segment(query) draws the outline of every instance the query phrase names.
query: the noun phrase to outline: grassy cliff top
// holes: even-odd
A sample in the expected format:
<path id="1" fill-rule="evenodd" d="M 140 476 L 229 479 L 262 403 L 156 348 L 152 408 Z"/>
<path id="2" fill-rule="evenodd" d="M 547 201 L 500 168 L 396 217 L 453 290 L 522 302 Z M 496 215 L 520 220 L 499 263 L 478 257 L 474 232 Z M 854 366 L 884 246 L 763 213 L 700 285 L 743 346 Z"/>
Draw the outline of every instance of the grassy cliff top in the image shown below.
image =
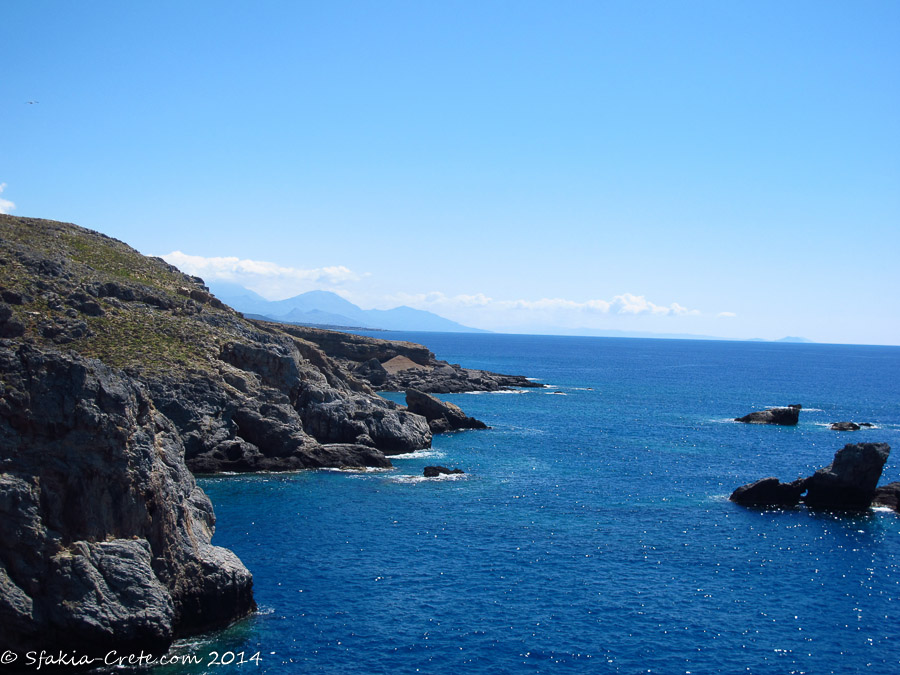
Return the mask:
<path id="1" fill-rule="evenodd" d="M 144 256 L 121 241 L 72 224 L 0 214 L 0 299 L 8 316 L 0 336 L 20 338 L 42 344 L 56 344 L 121 368 L 132 367 L 154 372 L 207 370 L 223 341 L 239 333 L 240 316 L 210 295 L 200 279 L 185 275 L 161 259 Z"/>

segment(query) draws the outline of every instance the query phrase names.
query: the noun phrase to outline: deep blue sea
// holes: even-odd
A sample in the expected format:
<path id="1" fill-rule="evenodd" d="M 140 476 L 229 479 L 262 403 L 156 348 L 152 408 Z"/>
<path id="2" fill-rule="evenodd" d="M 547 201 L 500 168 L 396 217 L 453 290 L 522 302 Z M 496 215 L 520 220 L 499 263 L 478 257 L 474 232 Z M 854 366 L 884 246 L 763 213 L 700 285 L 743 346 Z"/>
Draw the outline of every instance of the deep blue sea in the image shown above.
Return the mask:
<path id="1" fill-rule="evenodd" d="M 737 507 L 726 498 L 739 485 L 771 474 L 789 481 L 830 463 L 836 450 L 848 442 L 886 441 L 894 448 L 881 482 L 900 480 L 900 347 L 498 335 L 378 333 L 380 337 L 418 341 L 451 363 L 535 377 L 552 389 L 444 396 L 493 428 L 437 436 L 432 450 L 394 458 L 395 470 L 365 473 L 332 471 L 209 478 L 200 481 L 214 502 L 219 524 L 213 543 L 233 549 L 253 573 L 260 614 L 214 636 L 181 644 L 181 653 L 260 653 L 257 662 L 196 669 L 192 672 L 460 675 L 464 673 L 841 673 L 900 674 L 900 515 L 879 510 L 853 515 L 792 510 L 764 511 Z M 753 410 L 796 402 L 804 406 L 797 428 L 743 425 L 730 420 Z M 419 476 L 428 463 L 463 468 L 463 477 L 424 480 Z M 830 431 L 830 421 L 875 422 L 876 428 L 852 432 Z"/>

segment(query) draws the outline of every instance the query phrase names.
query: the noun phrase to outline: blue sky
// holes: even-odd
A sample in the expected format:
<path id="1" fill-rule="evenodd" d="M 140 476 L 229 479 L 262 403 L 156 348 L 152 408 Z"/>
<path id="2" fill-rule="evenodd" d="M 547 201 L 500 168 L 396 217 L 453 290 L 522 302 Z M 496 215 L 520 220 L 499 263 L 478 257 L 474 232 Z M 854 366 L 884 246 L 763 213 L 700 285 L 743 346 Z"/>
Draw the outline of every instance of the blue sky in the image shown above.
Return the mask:
<path id="1" fill-rule="evenodd" d="M 0 108 L 0 211 L 79 223 L 126 241 L 147 254 L 163 255 L 206 277 L 239 281 L 274 299 L 317 288 L 337 291 L 365 308 L 410 304 L 477 327 L 522 333 L 584 328 L 775 338 L 794 334 L 825 342 L 900 344 L 900 4 L 891 2 L 595 2 L 9 2 L 0 7 L 0 40 L 3 46 Z"/>

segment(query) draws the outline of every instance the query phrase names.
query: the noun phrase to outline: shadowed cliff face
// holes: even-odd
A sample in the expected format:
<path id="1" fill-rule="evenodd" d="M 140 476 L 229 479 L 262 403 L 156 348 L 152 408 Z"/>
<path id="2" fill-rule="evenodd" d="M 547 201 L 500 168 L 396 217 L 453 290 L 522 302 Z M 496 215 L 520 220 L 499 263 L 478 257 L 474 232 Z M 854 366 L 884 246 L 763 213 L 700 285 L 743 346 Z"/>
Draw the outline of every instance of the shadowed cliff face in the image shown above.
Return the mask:
<path id="1" fill-rule="evenodd" d="M 81 654 L 102 655 L 114 648 L 124 652 L 145 649 L 159 653 L 177 636 L 222 626 L 254 610 L 251 575 L 232 552 L 209 544 L 215 527 L 212 506 L 183 463 L 184 450 L 174 425 L 156 410 L 143 387 L 96 361 L 0 340 L 0 643 L 18 649 L 77 649 Z"/>

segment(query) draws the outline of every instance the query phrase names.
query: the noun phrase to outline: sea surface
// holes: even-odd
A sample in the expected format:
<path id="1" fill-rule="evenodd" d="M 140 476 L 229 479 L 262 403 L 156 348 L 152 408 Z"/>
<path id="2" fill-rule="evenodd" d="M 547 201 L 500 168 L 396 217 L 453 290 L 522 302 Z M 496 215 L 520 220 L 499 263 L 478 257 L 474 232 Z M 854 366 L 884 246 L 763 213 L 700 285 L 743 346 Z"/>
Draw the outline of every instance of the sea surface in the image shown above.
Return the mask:
<path id="1" fill-rule="evenodd" d="M 253 573 L 260 613 L 218 634 L 180 643 L 176 653 L 206 655 L 214 651 L 231 664 L 156 670 L 163 672 L 375 674 L 552 673 L 859 673 L 900 674 L 900 515 L 882 509 L 856 514 L 741 508 L 726 499 L 736 486 L 770 475 L 789 481 L 830 463 L 836 450 L 849 442 L 884 441 L 893 446 L 881 483 L 900 480 L 900 347 L 500 335 L 377 333 L 379 337 L 420 341 L 449 362 L 536 378 L 550 389 L 443 396 L 493 428 L 437 436 L 432 450 L 398 457 L 392 471 L 353 472 L 329 471 L 209 478 L 199 481 L 214 501 L 218 522 L 214 543 L 234 550 Z M 731 420 L 755 409 L 802 403 L 798 427 L 740 425 Z M 462 468 L 466 475 L 425 480 L 421 470 L 430 463 Z M 857 432 L 831 432 L 828 423 L 849 420 L 877 425 Z"/>

